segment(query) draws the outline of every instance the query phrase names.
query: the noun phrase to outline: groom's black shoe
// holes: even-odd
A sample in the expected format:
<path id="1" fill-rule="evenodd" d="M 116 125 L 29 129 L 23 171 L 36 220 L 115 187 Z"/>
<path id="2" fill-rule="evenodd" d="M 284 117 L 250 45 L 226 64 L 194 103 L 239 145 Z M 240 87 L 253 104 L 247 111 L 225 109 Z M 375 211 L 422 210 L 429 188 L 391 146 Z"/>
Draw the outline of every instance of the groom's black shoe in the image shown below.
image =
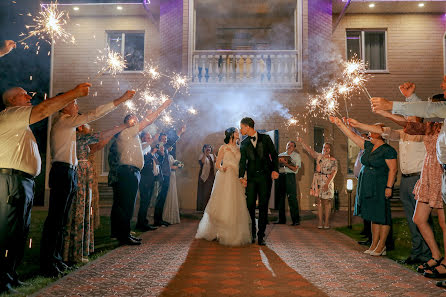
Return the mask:
<path id="1" fill-rule="evenodd" d="M 255 237 L 252 237 L 252 243 L 255 243 L 256 239 Z"/>
<path id="2" fill-rule="evenodd" d="M 286 222 L 281 221 L 278 221 L 274 222 L 274 224 L 286 224 Z"/>
<path id="3" fill-rule="evenodd" d="M 266 243 L 263 238 L 259 237 L 258 241 L 258 245 L 263 246 L 267 245 L 266 244 Z"/>

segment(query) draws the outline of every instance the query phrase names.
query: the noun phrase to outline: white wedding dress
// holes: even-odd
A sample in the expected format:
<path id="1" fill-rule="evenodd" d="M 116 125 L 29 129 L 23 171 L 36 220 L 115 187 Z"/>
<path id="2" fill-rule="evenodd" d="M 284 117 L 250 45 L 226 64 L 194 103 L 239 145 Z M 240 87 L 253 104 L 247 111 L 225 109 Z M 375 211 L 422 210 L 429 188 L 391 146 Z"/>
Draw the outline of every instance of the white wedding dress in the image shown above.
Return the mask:
<path id="1" fill-rule="evenodd" d="M 251 243 L 251 221 L 246 202 L 245 190 L 241 184 L 238 177 L 239 171 L 240 151 L 238 147 L 226 144 L 221 148 L 224 149 L 223 166 L 227 168 L 226 172 L 219 170 L 216 175 L 211 196 L 204 213 L 202 220 L 201 220 L 195 237 L 198 239 L 202 238 L 211 241 L 217 239 L 220 244 L 230 246 L 241 246 Z"/>

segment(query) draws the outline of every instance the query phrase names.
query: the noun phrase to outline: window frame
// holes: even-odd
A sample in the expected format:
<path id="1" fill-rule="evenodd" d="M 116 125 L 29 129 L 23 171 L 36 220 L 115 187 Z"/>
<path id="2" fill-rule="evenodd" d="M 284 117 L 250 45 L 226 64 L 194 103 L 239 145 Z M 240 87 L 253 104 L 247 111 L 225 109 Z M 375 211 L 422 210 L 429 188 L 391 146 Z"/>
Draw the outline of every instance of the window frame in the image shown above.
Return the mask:
<path id="1" fill-rule="evenodd" d="M 125 59 L 125 35 L 128 34 L 136 33 L 143 34 L 143 42 L 144 46 L 143 48 L 144 52 L 143 59 L 143 66 L 142 70 L 123 70 L 122 74 L 123 73 L 130 73 L 128 74 L 137 73 L 142 73 L 144 72 L 144 68 L 146 52 L 146 46 L 145 41 L 146 35 L 144 30 L 106 30 L 106 43 L 108 48 L 109 46 L 109 34 L 113 34 L 121 33 L 121 53 L 120 53 Z"/>
<path id="2" fill-rule="evenodd" d="M 385 69 L 379 70 L 369 70 L 371 69 L 366 70 L 366 73 L 391 73 L 389 72 L 388 63 L 388 31 L 385 27 L 385 29 L 356 29 L 350 28 L 345 30 L 345 57 L 348 57 L 347 33 L 347 32 L 352 31 L 359 31 L 361 32 L 360 49 L 361 55 L 360 59 L 364 62 L 365 50 L 365 32 L 384 32 L 384 36 L 385 40 L 384 44 L 385 50 L 384 48 L 385 56 Z"/>

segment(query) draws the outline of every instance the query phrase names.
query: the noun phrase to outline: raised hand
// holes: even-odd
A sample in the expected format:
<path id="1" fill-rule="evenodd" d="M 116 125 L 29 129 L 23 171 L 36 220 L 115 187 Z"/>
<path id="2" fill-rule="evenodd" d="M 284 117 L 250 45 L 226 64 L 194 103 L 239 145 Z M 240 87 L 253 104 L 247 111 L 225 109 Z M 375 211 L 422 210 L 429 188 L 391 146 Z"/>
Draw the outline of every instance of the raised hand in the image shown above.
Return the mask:
<path id="1" fill-rule="evenodd" d="M 83 97 L 88 95 L 89 94 L 89 90 L 92 85 L 89 83 L 82 83 L 78 85 L 73 89 L 73 90 L 77 96 L 78 97 Z"/>
<path id="2" fill-rule="evenodd" d="M 342 123 L 341 119 L 338 118 L 333 116 L 330 116 L 329 118 L 330 122 L 334 124 L 339 125 Z"/>
<path id="3" fill-rule="evenodd" d="M 0 49 L 0 57 L 5 55 L 12 51 L 12 49 L 16 48 L 16 43 L 12 40 L 5 40 L 1 46 Z"/>
<path id="4" fill-rule="evenodd" d="M 121 99 L 122 98 L 124 102 L 129 100 L 133 98 L 136 92 L 135 90 L 128 90 L 122 95 Z"/>
<path id="5" fill-rule="evenodd" d="M 359 121 L 356 120 L 352 118 L 348 118 L 347 121 L 348 125 L 352 126 L 350 127 L 358 128 L 360 124 Z"/>
<path id="6" fill-rule="evenodd" d="M 384 110 L 391 110 L 393 107 L 393 102 L 388 100 L 384 98 L 379 97 L 375 97 L 371 99 L 372 109 L 373 111 Z"/>
<path id="7" fill-rule="evenodd" d="M 409 97 L 415 92 L 416 86 L 415 84 L 410 82 L 407 82 L 399 86 L 399 89 L 403 96 L 405 96 L 407 98 Z"/>

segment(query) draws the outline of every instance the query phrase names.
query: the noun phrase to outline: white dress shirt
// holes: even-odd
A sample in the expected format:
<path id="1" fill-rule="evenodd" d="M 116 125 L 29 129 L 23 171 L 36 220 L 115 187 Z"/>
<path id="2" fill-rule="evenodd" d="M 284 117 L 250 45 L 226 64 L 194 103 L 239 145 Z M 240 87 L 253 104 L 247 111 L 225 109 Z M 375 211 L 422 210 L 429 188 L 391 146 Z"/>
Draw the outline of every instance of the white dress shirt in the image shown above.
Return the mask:
<path id="1" fill-rule="evenodd" d="M 31 106 L 27 107 L 9 107 L 0 112 L 0 168 L 5 168 L 18 170 L 29 174 L 33 176 L 39 175 L 41 168 L 41 161 L 36 140 L 29 126 L 31 112 L 33 107 Z"/>
<path id="2" fill-rule="evenodd" d="M 300 154 L 295 151 L 293 151 L 290 155 L 286 152 L 284 152 L 278 155 L 279 158 L 283 156 L 290 156 L 291 159 L 292 164 L 297 167 L 296 171 L 293 171 L 289 168 L 285 166 L 282 166 L 282 163 L 279 163 L 280 167 L 279 169 L 279 173 L 292 173 L 297 174 L 298 171 L 301 166 L 301 159 Z"/>
<path id="3" fill-rule="evenodd" d="M 406 133 L 401 129 L 397 130 L 393 130 L 389 127 L 383 127 L 382 137 L 389 140 L 394 141 L 399 141 L 399 154 L 400 168 L 402 173 L 407 174 L 420 173 L 423 167 L 426 151 L 425 146 L 423 141 L 425 136 L 421 135 L 411 135 Z"/>
<path id="4" fill-rule="evenodd" d="M 255 149 L 258 141 L 258 134 L 257 132 L 251 137 L 255 137 L 255 142 L 252 138 L 250 139 L 252 144 L 253 144 L 253 145 Z"/>
<path id="5" fill-rule="evenodd" d="M 139 124 L 131 127 L 127 128 L 120 133 L 116 141 L 117 141 L 118 150 L 120 157 L 120 165 L 128 165 L 136 167 L 142 171 L 144 164 L 144 157 L 141 143 L 139 135 Z"/>
<path id="6" fill-rule="evenodd" d="M 73 116 L 59 112 L 53 120 L 50 135 L 50 141 L 52 162 L 62 162 L 77 166 L 78 162 L 76 154 L 76 128 L 82 125 L 96 120 L 104 116 L 115 109 L 116 107 L 113 102 L 99 106 L 93 111 L 80 115 Z"/>
<path id="7" fill-rule="evenodd" d="M 432 118 L 436 117 L 446 119 L 446 102 L 428 102 L 424 101 L 422 102 L 394 102 L 393 105 L 392 113 L 397 114 L 408 116 L 415 116 L 425 118 Z M 438 137 L 436 146 L 437 156 L 438 161 L 442 164 L 446 164 L 446 132 L 445 128 L 446 120 L 443 124 L 441 131 Z"/>

